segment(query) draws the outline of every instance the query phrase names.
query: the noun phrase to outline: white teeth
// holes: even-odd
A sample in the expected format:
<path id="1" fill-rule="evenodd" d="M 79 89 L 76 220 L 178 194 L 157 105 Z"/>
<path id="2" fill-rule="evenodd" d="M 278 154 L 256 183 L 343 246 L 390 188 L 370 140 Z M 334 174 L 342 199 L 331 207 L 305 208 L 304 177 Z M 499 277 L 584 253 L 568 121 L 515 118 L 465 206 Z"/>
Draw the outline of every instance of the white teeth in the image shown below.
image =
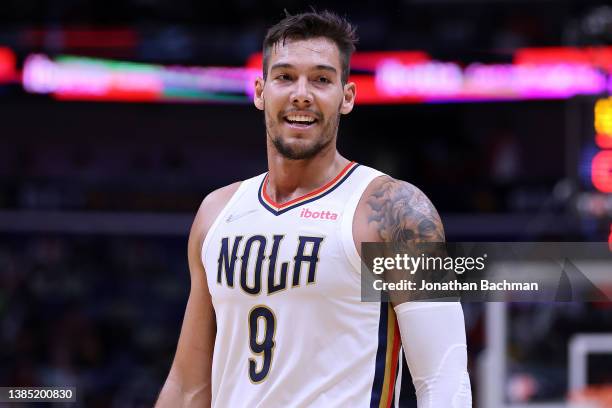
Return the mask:
<path id="1" fill-rule="evenodd" d="M 311 123 L 315 121 L 315 119 L 311 117 L 302 115 L 291 115 L 286 117 L 289 121 L 302 122 L 304 122 Z"/>

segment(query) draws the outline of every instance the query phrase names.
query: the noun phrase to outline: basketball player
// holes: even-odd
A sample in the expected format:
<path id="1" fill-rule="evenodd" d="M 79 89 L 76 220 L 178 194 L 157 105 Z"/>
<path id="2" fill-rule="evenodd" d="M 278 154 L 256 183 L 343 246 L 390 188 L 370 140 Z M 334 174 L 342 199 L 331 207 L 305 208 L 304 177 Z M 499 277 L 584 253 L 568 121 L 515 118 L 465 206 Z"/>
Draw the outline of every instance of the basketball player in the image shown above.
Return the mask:
<path id="1" fill-rule="evenodd" d="M 342 157 L 335 147 L 340 116 L 350 113 L 356 98 L 356 85 L 348 82 L 350 57 L 355 43 L 354 28 L 345 20 L 329 12 L 311 12 L 287 17 L 269 30 L 264 41 L 264 72 L 255 82 L 254 105 L 264 113 L 269 172 L 215 191 L 205 198 L 193 222 L 188 245 L 191 289 L 174 362 L 156 407 L 389 407 L 394 404 L 400 345 L 404 351 L 415 385 L 419 407 L 470 407 L 471 403 L 463 312 L 458 302 L 367 303 L 360 300 L 360 248 L 362 242 L 439 242 L 445 240 L 440 218 L 427 197 L 418 188 Z"/>

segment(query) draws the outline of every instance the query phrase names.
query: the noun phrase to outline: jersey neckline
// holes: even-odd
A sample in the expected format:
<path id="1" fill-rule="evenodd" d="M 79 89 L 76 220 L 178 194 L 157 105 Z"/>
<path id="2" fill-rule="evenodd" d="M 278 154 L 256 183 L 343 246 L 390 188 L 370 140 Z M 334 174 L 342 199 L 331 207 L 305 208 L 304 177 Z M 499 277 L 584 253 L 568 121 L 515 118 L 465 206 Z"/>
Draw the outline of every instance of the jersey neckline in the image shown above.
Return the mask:
<path id="1" fill-rule="evenodd" d="M 277 203 L 268 196 L 266 189 L 269 173 L 266 174 L 261 183 L 258 190 L 258 197 L 261 205 L 274 215 L 278 216 L 297 207 L 314 201 L 330 193 L 342 184 L 353 172 L 359 165 L 357 162 L 350 162 L 330 181 L 321 187 L 311 192 L 282 204 Z"/>

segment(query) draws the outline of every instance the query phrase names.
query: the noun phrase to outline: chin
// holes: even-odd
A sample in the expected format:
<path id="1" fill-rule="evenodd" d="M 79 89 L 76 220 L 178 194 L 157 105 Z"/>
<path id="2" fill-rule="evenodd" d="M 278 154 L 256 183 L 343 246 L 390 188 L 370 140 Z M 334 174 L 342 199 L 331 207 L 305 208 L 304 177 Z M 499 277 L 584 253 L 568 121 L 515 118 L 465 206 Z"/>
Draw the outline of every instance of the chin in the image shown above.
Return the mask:
<path id="1" fill-rule="evenodd" d="M 287 151 L 289 151 L 293 153 L 293 155 L 302 156 L 313 150 L 315 146 L 314 144 L 306 143 L 301 143 L 297 142 L 299 143 L 288 143 L 284 144 L 286 152 Z"/>
<path id="2" fill-rule="evenodd" d="M 285 140 L 289 140 L 294 138 L 301 139 L 307 138 L 310 139 L 317 139 L 321 137 L 321 135 L 317 133 L 316 134 L 314 133 L 310 130 L 304 130 L 292 129 L 285 132 L 283 132 L 283 139 Z"/>
<path id="3" fill-rule="evenodd" d="M 316 135 L 310 134 L 306 132 L 301 132 L 289 132 L 282 135 L 279 140 L 284 145 L 290 148 L 301 150 L 307 150 L 321 142 L 320 138 L 319 140 L 320 135 Z"/>

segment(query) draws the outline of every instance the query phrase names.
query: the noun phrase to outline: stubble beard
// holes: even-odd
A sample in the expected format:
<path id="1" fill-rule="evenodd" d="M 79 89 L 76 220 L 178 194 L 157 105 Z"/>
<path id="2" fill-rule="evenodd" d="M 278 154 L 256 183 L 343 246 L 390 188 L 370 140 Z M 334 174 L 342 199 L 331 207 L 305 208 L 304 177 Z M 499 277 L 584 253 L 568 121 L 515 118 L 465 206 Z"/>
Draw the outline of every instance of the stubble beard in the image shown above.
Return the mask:
<path id="1" fill-rule="evenodd" d="M 340 118 L 340 112 L 334 118 L 329 120 L 323 127 L 320 134 L 317 138 L 316 142 L 310 145 L 303 146 L 297 146 L 286 143 L 280 133 L 273 133 L 272 129 L 276 128 L 284 120 L 281 118 L 276 121 L 266 116 L 266 128 L 267 134 L 278 153 L 285 158 L 289 160 L 305 160 L 313 158 L 330 145 L 337 134 Z"/>

